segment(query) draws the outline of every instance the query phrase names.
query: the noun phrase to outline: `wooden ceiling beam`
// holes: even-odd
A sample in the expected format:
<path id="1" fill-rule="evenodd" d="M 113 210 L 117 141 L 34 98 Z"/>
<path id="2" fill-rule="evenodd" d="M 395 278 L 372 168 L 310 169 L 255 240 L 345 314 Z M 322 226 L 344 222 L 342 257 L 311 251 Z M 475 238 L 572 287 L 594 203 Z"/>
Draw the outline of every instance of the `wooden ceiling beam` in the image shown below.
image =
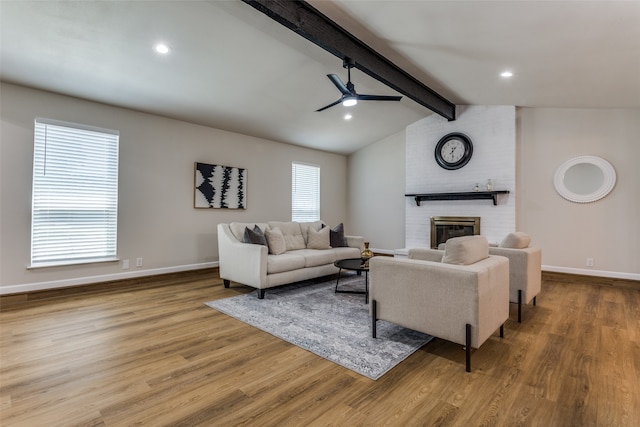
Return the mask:
<path id="1" fill-rule="evenodd" d="M 451 121 L 456 119 L 456 112 L 455 105 L 433 90 L 416 79 L 381 55 L 304 1 L 278 0 L 241 0 L 247 4 L 341 59 L 349 58 L 354 61 L 356 68 L 427 108 Z"/>

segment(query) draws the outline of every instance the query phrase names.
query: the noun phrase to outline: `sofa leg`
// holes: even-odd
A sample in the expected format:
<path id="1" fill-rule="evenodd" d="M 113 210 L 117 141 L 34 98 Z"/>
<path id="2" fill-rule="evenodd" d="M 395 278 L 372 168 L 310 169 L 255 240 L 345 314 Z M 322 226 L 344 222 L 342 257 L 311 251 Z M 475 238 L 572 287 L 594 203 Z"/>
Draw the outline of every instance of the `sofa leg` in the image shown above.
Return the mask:
<path id="1" fill-rule="evenodd" d="M 518 323 L 521 323 L 521 319 L 522 303 L 522 290 L 518 290 Z"/>
<path id="2" fill-rule="evenodd" d="M 258 291 L 258 298 L 260 299 L 264 299 L 265 293 L 266 290 L 264 289 L 260 289 L 256 290 Z"/>
<path id="3" fill-rule="evenodd" d="M 503 323 L 500 327 L 500 337 L 503 338 L 504 338 L 504 325 Z"/>
<path id="4" fill-rule="evenodd" d="M 465 341 L 466 345 L 465 347 L 466 357 L 466 372 L 471 372 L 471 326 L 470 324 L 466 324 L 466 337 Z"/>
<path id="5" fill-rule="evenodd" d="M 229 288 L 230 286 L 230 280 L 224 279 L 223 280 L 224 288 Z"/>
<path id="6" fill-rule="evenodd" d="M 376 327 L 377 307 L 377 301 L 372 299 L 371 304 L 371 319 L 372 337 L 375 338 L 377 337 Z"/>
<path id="7" fill-rule="evenodd" d="M 534 296 L 533 301 L 533 305 L 536 306 L 536 298 L 538 297 Z"/>

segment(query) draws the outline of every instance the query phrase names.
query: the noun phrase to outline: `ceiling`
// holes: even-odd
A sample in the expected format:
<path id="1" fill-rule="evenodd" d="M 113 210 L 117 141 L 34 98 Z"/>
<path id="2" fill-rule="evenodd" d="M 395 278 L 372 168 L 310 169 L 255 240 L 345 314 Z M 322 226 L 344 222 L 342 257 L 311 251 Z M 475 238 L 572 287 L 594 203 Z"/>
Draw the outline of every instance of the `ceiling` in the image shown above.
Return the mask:
<path id="1" fill-rule="evenodd" d="M 338 105 L 319 113 L 315 110 L 340 98 L 340 93 L 325 75 L 335 73 L 346 83 L 346 71 L 339 59 L 240 1 L 0 1 L 1 44 L 0 77 L 4 81 L 286 143 L 342 154 L 348 154 L 403 129 L 433 112 L 405 97 L 399 102 L 361 102 L 353 108 Z M 405 71 L 455 104 L 512 105 L 527 107 L 606 108 L 640 108 L 640 1 L 418 1 L 316 0 L 309 3 Z M 351 70 L 357 93 L 395 95 L 399 93 L 359 71 Z M 161 57 L 151 49 L 160 40 L 172 47 L 169 54 Z M 509 69 L 515 75 L 507 80 L 498 74 Z M 354 118 L 343 120 L 348 111 Z"/>

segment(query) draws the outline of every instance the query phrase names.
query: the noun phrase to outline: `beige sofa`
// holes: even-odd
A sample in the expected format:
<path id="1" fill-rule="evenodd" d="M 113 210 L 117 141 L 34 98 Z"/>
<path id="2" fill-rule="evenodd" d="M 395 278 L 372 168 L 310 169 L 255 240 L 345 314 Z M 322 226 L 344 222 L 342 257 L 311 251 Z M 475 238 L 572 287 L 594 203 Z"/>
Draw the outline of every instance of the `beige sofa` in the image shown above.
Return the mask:
<path id="1" fill-rule="evenodd" d="M 333 265 L 335 261 L 348 258 L 358 258 L 364 247 L 364 237 L 344 235 L 344 246 L 331 247 L 331 230 L 321 221 L 312 222 L 224 223 L 218 224 L 219 271 L 225 287 L 229 287 L 231 281 L 256 288 L 260 299 L 264 298 L 266 289 L 293 282 L 334 274 L 340 270 Z M 266 244 L 247 243 L 246 233 L 250 238 L 256 236 L 250 230 L 256 230 L 259 235 L 261 231 L 267 240 Z"/>
<path id="2" fill-rule="evenodd" d="M 374 257 L 370 261 L 370 293 L 372 325 L 372 336 L 376 338 L 376 320 L 384 320 L 440 338 L 466 346 L 466 370 L 471 371 L 470 360 L 471 348 L 478 348 L 498 329 L 503 337 L 503 325 L 509 316 L 509 261 L 506 257 L 489 255 L 487 240 L 481 236 L 468 236 L 450 239 L 444 251 L 428 249 L 409 249 L 409 258 Z"/>

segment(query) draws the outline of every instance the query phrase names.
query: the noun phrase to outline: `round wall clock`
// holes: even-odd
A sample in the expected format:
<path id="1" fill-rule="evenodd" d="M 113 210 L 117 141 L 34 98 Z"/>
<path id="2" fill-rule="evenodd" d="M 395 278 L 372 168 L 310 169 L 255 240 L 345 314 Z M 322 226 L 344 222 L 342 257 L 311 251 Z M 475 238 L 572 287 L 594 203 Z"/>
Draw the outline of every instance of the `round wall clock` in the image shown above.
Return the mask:
<path id="1" fill-rule="evenodd" d="M 440 139 L 435 148 L 435 158 L 437 163 L 443 168 L 449 170 L 454 170 L 459 169 L 466 165 L 471 159 L 473 152 L 473 146 L 469 137 L 464 134 L 458 132 L 454 132 L 446 135 Z"/>

